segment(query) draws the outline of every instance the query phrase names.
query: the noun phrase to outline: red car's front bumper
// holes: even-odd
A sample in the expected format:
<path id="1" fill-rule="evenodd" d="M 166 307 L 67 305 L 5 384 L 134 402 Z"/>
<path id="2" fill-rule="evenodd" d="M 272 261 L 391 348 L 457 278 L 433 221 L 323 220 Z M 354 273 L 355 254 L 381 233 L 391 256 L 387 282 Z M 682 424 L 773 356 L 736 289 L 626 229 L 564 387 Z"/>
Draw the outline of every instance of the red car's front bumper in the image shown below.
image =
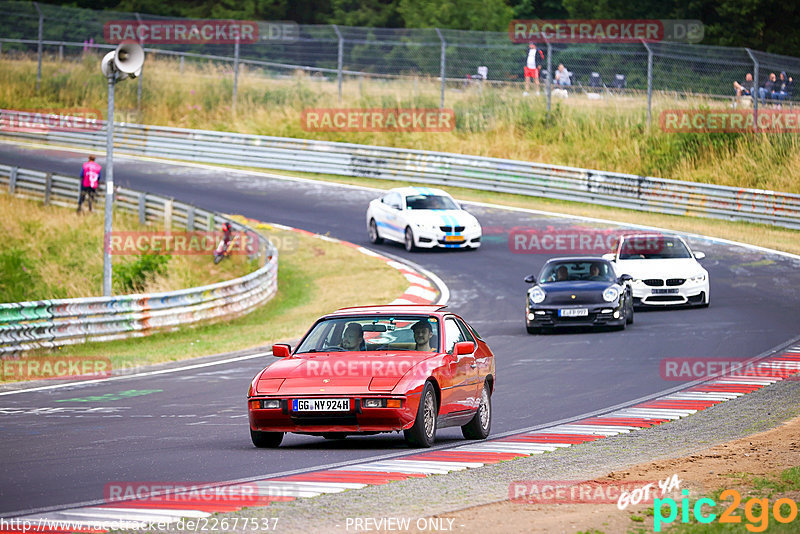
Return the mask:
<path id="1" fill-rule="evenodd" d="M 339 412 L 297 412 L 292 410 L 292 399 L 310 397 L 257 396 L 248 398 L 248 411 L 251 430 L 267 432 L 323 433 L 332 432 L 354 433 L 365 432 L 389 432 L 403 430 L 412 427 L 418 410 L 419 395 L 402 396 L 369 396 L 336 397 L 336 398 L 350 398 L 350 410 Z M 365 398 L 399 399 L 401 404 L 400 408 L 367 408 L 362 405 Z M 261 400 L 271 400 L 280 399 L 280 408 L 260 408 Z"/>

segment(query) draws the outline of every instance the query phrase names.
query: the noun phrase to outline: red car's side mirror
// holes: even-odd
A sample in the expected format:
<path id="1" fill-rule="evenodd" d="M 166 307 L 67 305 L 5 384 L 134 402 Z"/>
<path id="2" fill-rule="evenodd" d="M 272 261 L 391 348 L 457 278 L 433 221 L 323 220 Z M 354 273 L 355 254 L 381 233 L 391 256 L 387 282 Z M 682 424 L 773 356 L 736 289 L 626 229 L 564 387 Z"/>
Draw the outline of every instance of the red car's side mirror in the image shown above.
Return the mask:
<path id="1" fill-rule="evenodd" d="M 456 343 L 454 349 L 454 353 L 456 356 L 461 355 L 470 354 L 475 351 L 475 343 L 470 341 L 460 342 Z"/>
<path id="2" fill-rule="evenodd" d="M 272 346 L 272 352 L 273 356 L 281 358 L 285 358 L 290 356 L 291 352 L 291 346 L 287 344 L 276 344 Z"/>

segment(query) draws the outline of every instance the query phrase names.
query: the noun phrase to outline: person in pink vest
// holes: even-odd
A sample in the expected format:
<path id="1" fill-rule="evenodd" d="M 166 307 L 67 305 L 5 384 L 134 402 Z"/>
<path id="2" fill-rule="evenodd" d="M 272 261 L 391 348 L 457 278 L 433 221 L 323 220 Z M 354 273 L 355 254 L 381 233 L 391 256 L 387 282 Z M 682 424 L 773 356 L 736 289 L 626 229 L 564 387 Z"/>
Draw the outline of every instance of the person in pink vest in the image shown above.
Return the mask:
<path id="1" fill-rule="evenodd" d="M 95 155 L 90 155 L 87 162 L 83 164 L 80 177 L 81 179 L 80 193 L 77 212 L 81 213 L 82 203 L 86 198 L 90 213 L 92 210 L 92 204 L 94 200 L 101 177 L 101 166 L 95 162 Z"/>

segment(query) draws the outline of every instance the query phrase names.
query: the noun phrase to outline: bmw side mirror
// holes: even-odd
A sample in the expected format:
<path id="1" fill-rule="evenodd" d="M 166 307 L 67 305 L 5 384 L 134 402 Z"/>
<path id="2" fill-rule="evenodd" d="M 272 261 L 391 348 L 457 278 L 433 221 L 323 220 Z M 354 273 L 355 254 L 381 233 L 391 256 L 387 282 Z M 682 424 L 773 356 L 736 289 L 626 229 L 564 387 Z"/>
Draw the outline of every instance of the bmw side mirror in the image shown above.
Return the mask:
<path id="1" fill-rule="evenodd" d="M 524 282 L 527 283 L 532 284 L 530 283 L 535 283 L 535 276 L 533 275 L 529 275 L 524 278 Z"/>
<path id="2" fill-rule="evenodd" d="M 276 344 L 272 346 L 272 352 L 273 356 L 281 358 L 285 358 L 290 356 L 291 352 L 291 346 L 287 344 Z"/>
<path id="3" fill-rule="evenodd" d="M 694 251 L 694 257 L 698 260 L 704 259 L 706 257 L 705 253 L 700 251 L 696 251 L 695 253 Z"/>

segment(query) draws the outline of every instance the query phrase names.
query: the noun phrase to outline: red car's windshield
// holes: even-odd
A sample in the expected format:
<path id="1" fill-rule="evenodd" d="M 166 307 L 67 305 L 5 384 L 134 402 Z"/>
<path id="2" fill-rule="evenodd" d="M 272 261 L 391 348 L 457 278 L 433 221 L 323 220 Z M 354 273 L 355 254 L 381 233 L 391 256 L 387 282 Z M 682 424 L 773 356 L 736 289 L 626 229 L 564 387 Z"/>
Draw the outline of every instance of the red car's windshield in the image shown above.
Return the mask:
<path id="1" fill-rule="evenodd" d="M 438 317 L 413 315 L 372 315 L 364 316 L 336 317 L 319 321 L 301 342 L 294 354 L 320 352 L 389 351 L 437 351 L 440 337 L 440 327 Z"/>

